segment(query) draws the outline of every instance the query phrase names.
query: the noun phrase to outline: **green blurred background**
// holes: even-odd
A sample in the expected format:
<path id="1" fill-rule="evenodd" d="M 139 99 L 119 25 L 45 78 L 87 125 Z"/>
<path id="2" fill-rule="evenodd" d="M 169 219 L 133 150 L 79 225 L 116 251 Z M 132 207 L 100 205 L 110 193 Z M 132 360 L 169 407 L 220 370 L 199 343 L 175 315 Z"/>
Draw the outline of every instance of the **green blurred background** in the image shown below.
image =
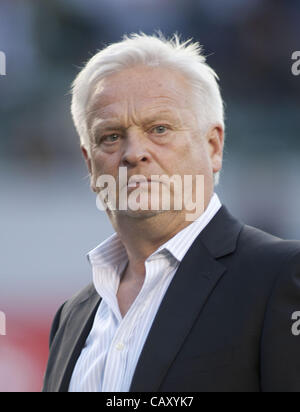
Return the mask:
<path id="1" fill-rule="evenodd" d="M 79 149 L 79 140 L 72 123 L 70 113 L 70 84 L 82 65 L 99 49 L 112 42 L 120 40 L 123 34 L 140 31 L 150 34 L 159 29 L 168 36 L 177 31 L 185 39 L 192 38 L 202 44 L 209 63 L 219 75 L 222 93 L 226 106 L 226 142 L 224 166 L 217 192 L 225 205 L 243 221 L 285 238 L 300 239 L 300 120 L 300 77 L 292 74 L 292 53 L 300 48 L 300 0 L 19 0 L 0 0 L 0 50 L 6 54 L 7 76 L 0 76 L 0 142 L 1 226 L 0 308 L 7 316 L 7 336 L 0 336 L 0 391 L 40 391 L 47 354 L 47 341 L 51 320 L 58 306 L 85 284 L 91 281 L 91 272 L 85 254 L 113 232 L 105 214 L 97 209 L 94 194 L 90 191 L 86 168 Z"/>

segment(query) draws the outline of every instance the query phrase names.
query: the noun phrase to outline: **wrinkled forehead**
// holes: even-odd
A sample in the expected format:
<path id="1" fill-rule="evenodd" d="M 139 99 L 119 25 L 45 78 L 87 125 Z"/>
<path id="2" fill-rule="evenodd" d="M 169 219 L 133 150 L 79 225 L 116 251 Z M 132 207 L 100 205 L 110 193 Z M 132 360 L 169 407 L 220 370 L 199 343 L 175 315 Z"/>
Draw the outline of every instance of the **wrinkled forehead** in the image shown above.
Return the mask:
<path id="1" fill-rule="evenodd" d="M 167 106 L 180 109 L 189 108 L 191 105 L 191 88 L 182 74 L 168 68 L 148 67 L 143 66 L 124 70 L 106 77 L 98 81 L 95 85 L 91 93 L 86 110 L 88 125 L 95 116 L 99 116 L 101 113 L 105 113 L 113 107 L 121 106 L 124 101 L 127 105 L 131 105 L 136 111 L 143 110 L 147 106 L 155 105 L 162 106 Z"/>

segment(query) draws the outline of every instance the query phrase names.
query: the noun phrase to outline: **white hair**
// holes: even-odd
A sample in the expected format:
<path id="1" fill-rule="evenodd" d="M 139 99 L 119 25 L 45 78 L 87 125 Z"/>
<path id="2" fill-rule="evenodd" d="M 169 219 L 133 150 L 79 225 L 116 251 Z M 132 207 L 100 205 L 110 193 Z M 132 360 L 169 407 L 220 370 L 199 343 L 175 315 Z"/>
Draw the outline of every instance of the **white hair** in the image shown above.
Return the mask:
<path id="1" fill-rule="evenodd" d="M 81 146 L 85 147 L 90 157 L 90 146 L 86 112 L 90 96 L 95 86 L 101 79 L 130 67 L 138 65 L 166 67 L 182 73 L 191 87 L 196 99 L 197 105 L 196 112 L 201 130 L 204 134 L 211 127 L 215 125 L 221 126 L 224 131 L 224 106 L 217 81 L 218 77 L 214 70 L 206 63 L 206 59 L 202 52 L 202 46 L 197 42 L 192 42 L 192 38 L 182 43 L 179 35 L 175 34 L 168 40 L 159 31 L 158 34 L 149 36 L 143 33 L 138 34 L 134 33 L 129 36 L 125 35 L 120 42 L 114 43 L 97 52 L 86 64 L 75 79 L 72 85 L 72 99 L 71 112 L 75 126 L 80 138 Z M 219 173 L 214 175 L 215 185 L 219 179 Z"/>

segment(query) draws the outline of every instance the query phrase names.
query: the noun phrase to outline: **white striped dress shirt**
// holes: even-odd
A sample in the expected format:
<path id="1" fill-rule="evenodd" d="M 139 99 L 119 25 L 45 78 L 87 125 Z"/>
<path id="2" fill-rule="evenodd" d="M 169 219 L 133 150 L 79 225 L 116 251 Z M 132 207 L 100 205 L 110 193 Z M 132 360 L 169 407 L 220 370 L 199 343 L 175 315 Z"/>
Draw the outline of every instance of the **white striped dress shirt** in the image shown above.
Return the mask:
<path id="1" fill-rule="evenodd" d="M 221 206 L 218 196 L 214 193 L 208 206 L 202 215 L 159 248 L 145 262 L 146 273 L 144 282 L 141 290 L 124 317 L 121 316 L 116 295 L 119 287 L 120 278 L 128 262 L 128 257 L 124 247 L 116 233 L 87 254 L 93 269 L 93 281 L 96 289 L 102 299 L 96 314 L 92 328 L 75 366 L 69 386 L 69 392 L 128 392 L 138 360 L 150 329 L 159 307 L 181 261 L 196 238 L 218 211 Z"/>

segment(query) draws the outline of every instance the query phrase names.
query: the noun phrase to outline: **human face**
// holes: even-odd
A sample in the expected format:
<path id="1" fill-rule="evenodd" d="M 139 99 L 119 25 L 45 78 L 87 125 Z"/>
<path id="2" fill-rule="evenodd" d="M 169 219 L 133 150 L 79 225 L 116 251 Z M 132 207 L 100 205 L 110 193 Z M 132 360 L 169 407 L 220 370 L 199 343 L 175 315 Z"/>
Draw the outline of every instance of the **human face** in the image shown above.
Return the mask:
<path id="1" fill-rule="evenodd" d="M 200 130 L 195 110 L 195 106 L 190 87 L 181 73 L 167 68 L 155 67 L 137 66 L 109 76 L 99 82 L 91 95 L 87 109 L 87 120 L 90 139 L 91 157 L 83 147 L 82 149 L 91 174 L 91 187 L 95 192 L 99 191 L 96 182 L 98 177 L 104 175 L 113 176 L 118 183 L 119 167 L 126 167 L 129 177 L 136 175 L 142 175 L 149 179 L 152 175 L 182 176 L 182 180 L 185 175 L 203 175 L 205 184 L 205 206 L 209 202 L 213 189 L 213 174 L 219 170 L 221 165 L 223 137 L 221 127 L 217 126 L 205 134 Z"/>

